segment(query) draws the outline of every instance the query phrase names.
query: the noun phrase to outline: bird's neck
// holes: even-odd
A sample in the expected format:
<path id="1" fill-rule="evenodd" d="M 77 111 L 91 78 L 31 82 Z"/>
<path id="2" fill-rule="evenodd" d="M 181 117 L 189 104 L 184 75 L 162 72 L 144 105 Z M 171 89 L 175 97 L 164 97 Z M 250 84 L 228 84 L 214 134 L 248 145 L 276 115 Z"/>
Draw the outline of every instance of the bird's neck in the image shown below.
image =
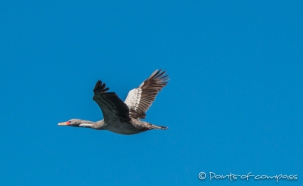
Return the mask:
<path id="1" fill-rule="evenodd" d="M 80 127 L 91 128 L 99 130 L 103 130 L 105 129 L 105 125 L 104 120 L 102 120 L 95 122 L 84 120 L 82 120 L 80 125 L 78 126 Z"/>
<path id="2" fill-rule="evenodd" d="M 101 121 L 94 122 L 94 125 L 93 123 L 92 128 L 99 130 L 104 130 L 105 129 L 105 125 L 104 120 L 99 120 Z"/>
<path id="3" fill-rule="evenodd" d="M 89 128 L 92 128 L 93 124 L 84 123 L 79 125 L 81 127 Z"/>
<path id="4" fill-rule="evenodd" d="M 79 126 L 79 127 L 92 128 L 94 127 L 92 126 L 96 123 L 95 122 L 84 120 L 82 120 L 80 125 Z"/>

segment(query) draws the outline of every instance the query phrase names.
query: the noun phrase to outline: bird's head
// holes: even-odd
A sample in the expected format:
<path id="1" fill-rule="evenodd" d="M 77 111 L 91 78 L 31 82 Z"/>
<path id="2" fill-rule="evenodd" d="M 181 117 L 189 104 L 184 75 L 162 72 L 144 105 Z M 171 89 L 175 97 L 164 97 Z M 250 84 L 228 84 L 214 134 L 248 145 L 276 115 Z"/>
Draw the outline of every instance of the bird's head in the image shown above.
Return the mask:
<path id="1" fill-rule="evenodd" d="M 66 126 L 81 127 L 86 127 L 91 128 L 93 123 L 94 122 L 84 121 L 86 120 L 75 119 L 71 119 L 65 122 L 62 122 L 58 123 L 58 126 Z"/>

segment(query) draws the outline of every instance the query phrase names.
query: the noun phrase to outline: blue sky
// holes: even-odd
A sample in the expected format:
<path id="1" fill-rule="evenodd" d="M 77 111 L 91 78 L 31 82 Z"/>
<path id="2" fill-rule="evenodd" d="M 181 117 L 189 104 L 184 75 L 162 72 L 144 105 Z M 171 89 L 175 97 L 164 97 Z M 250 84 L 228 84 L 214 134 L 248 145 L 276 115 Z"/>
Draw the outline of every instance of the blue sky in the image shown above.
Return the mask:
<path id="1" fill-rule="evenodd" d="M 274 185 L 302 185 L 303 152 L 302 148 L 303 114 L 303 19 L 302 2 L 298 1 L 154 1 L 127 2 L 118 1 L 1 1 L 0 10 L 0 94 L 1 132 L 0 185 Z M 79 118 L 96 121 L 103 118 L 100 109 L 92 99 L 94 85 L 98 79 L 103 81 L 124 100 L 130 89 L 135 88 L 156 69 L 166 69 L 171 81 L 159 95 L 147 114 L 146 120 L 152 123 L 169 127 L 168 131 L 152 131 L 130 136 L 119 135 L 105 131 L 67 127 L 58 127 L 57 123 L 73 118 Z M 273 180 L 237 180 L 231 182 L 227 180 L 199 180 L 198 172 L 213 172 L 219 175 L 252 173 L 271 176 L 297 174 L 298 181 L 280 180 L 278 184 Z"/>

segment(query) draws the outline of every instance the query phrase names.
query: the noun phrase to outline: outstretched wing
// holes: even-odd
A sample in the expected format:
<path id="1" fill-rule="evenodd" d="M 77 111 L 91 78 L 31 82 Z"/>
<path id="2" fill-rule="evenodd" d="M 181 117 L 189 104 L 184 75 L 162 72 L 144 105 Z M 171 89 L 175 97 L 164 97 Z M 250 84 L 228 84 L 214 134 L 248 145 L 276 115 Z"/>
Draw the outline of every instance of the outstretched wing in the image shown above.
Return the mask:
<path id="1" fill-rule="evenodd" d="M 96 84 L 94 89 L 94 93 L 93 100 L 98 104 L 101 109 L 104 116 L 104 121 L 106 122 L 110 120 L 116 120 L 118 119 L 122 121 L 128 121 L 130 120 L 129 113 L 129 109 L 127 105 L 113 92 L 107 92 L 110 88 L 106 88 L 106 84 L 99 80 Z"/>
<path id="2" fill-rule="evenodd" d="M 165 72 L 166 71 L 159 70 L 155 70 L 148 79 L 147 79 L 137 88 L 133 89 L 129 92 L 125 101 L 126 104 L 129 108 L 131 117 L 138 118 L 145 118 L 146 114 L 146 112 L 149 108 L 154 100 L 159 91 L 167 84 L 169 79 Z"/>

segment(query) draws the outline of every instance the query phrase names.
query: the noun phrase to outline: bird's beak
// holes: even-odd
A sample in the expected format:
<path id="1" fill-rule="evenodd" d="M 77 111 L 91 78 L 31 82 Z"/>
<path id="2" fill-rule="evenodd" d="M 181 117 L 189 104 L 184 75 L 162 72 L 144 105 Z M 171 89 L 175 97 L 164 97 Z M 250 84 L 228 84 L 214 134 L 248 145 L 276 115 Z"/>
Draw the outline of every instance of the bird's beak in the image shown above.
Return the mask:
<path id="1" fill-rule="evenodd" d="M 58 123 L 58 126 L 67 126 L 68 124 L 68 122 L 62 122 Z"/>

